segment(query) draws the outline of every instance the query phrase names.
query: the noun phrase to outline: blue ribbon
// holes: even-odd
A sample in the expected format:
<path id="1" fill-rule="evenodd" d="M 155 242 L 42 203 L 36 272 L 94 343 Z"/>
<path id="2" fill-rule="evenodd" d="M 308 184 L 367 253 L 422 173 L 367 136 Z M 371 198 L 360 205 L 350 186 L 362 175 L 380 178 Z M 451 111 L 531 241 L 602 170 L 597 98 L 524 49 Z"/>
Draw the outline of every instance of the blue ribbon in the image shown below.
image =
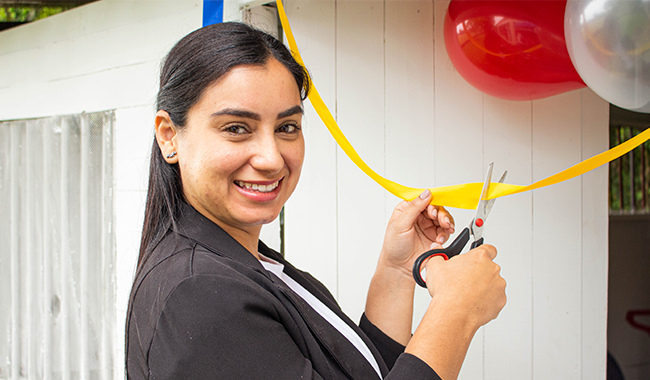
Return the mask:
<path id="1" fill-rule="evenodd" d="M 206 26 L 209 25 L 223 22 L 223 0 L 203 0 L 203 21 L 202 26 Z"/>

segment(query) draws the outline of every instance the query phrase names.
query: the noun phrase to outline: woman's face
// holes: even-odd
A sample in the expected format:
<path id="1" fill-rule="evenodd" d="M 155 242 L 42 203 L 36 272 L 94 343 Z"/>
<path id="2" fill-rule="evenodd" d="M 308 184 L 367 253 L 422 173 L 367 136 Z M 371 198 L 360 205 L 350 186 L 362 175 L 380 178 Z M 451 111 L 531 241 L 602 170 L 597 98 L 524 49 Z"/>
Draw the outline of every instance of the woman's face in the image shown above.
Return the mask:
<path id="1" fill-rule="evenodd" d="M 274 220 L 297 185 L 304 157 L 304 143 L 301 127 L 302 113 L 300 93 L 293 75 L 280 63 L 273 58 L 264 66 L 237 66 L 205 90 L 200 101 L 189 110 L 185 128 L 177 135 L 177 150 L 184 194 L 188 202 L 202 214 L 232 234 L 234 229 L 245 231 L 258 230 L 264 224 Z"/>

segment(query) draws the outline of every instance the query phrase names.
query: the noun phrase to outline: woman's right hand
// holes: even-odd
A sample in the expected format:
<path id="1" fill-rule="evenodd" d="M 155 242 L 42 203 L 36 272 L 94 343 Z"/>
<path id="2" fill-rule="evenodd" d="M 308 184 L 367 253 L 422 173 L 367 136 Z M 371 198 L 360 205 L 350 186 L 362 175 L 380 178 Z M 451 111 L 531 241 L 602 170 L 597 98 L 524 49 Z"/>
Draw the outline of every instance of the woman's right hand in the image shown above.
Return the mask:
<path id="1" fill-rule="evenodd" d="M 500 275 L 500 266 L 493 261 L 497 254 L 496 247 L 486 244 L 446 261 L 441 257 L 432 257 L 426 264 L 426 277 L 427 287 L 432 298 L 432 302 L 443 303 L 455 307 L 459 311 L 464 311 L 474 324 L 476 329 L 496 318 L 506 303 L 506 296 L 505 292 L 506 282 Z"/>
<path id="2" fill-rule="evenodd" d="M 446 380 L 456 379 L 458 375 L 471 341 L 478 328 L 497 317 L 506 302 L 505 281 L 500 275 L 500 267 L 493 261 L 497 253 L 496 248 L 490 245 L 483 245 L 466 253 L 454 257 L 446 261 L 441 257 L 432 257 L 426 264 L 426 283 L 432 299 L 423 318 L 408 344 L 405 352 L 420 358 L 436 371 L 439 376 Z"/>

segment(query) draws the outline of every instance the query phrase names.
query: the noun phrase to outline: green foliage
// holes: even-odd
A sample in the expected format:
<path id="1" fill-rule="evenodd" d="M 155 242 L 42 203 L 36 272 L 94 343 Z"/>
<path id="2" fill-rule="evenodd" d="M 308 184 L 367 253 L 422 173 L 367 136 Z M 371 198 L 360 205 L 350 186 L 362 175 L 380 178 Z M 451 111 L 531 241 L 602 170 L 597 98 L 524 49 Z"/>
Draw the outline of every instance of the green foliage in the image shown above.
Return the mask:
<path id="1" fill-rule="evenodd" d="M 0 22 L 29 22 L 45 18 L 62 12 L 72 8 L 70 7 L 60 7 L 0 7 Z"/>
<path id="2" fill-rule="evenodd" d="M 610 183 L 609 187 L 610 199 L 610 211 L 616 213 L 650 213 L 650 142 L 646 142 L 631 152 L 610 163 Z M 629 127 L 615 127 L 610 129 L 610 146 L 613 147 L 639 134 L 641 130 Z"/>

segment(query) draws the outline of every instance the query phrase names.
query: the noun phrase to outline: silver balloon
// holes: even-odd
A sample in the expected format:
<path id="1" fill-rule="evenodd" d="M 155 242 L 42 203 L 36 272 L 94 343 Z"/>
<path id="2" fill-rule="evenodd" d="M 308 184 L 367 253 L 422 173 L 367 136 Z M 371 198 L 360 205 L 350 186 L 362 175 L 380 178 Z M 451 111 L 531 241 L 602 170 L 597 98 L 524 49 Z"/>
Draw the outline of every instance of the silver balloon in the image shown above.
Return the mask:
<path id="1" fill-rule="evenodd" d="M 565 15 L 565 38 L 569 54 L 576 70 L 588 87 L 604 99 L 620 107 L 640 112 L 650 113 L 650 0 L 568 0 Z"/>

